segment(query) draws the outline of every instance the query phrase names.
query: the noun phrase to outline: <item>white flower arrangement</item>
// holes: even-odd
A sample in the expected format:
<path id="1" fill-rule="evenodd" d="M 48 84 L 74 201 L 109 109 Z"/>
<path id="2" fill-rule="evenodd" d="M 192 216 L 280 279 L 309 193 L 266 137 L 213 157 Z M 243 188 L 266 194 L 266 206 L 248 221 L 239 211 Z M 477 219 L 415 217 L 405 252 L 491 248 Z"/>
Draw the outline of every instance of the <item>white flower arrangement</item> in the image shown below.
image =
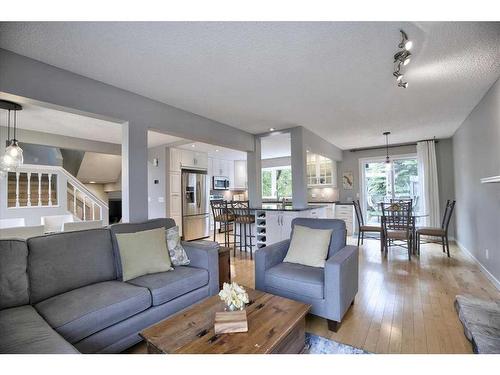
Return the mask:
<path id="1" fill-rule="evenodd" d="M 243 310 L 246 304 L 249 303 L 249 297 L 247 293 L 244 288 L 239 285 L 235 282 L 230 283 L 232 284 L 226 283 L 223 284 L 223 289 L 219 292 L 219 296 L 223 302 L 227 305 L 228 309 L 232 311 L 237 310 Z"/>

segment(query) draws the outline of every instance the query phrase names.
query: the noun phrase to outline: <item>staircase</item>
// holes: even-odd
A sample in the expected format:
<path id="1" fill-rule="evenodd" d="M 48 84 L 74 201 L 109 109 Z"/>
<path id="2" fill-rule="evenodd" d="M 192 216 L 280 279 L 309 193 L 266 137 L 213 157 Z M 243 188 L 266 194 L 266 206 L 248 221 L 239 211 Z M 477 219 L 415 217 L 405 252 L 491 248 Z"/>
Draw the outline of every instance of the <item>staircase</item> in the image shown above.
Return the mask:
<path id="1" fill-rule="evenodd" d="M 6 211 L 9 217 L 23 217 L 32 222 L 39 221 L 37 217 L 71 213 L 78 220 L 84 221 L 91 220 L 102 220 L 104 225 L 108 225 L 108 205 L 88 189 L 75 177 L 63 168 L 58 166 L 30 165 L 23 165 L 14 172 L 9 172 L 5 181 L 0 181 L 7 189 L 0 189 L 0 196 L 3 206 L 4 196 L 7 204 Z"/>

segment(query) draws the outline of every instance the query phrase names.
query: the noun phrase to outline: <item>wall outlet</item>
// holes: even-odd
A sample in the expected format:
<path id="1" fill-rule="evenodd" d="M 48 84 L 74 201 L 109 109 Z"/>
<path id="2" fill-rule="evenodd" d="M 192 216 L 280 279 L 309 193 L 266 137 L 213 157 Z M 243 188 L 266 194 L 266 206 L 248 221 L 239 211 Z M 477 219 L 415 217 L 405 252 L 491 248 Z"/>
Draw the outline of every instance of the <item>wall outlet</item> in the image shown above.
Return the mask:
<path id="1" fill-rule="evenodd" d="M 485 257 L 488 261 L 489 257 L 489 249 L 485 249 Z"/>

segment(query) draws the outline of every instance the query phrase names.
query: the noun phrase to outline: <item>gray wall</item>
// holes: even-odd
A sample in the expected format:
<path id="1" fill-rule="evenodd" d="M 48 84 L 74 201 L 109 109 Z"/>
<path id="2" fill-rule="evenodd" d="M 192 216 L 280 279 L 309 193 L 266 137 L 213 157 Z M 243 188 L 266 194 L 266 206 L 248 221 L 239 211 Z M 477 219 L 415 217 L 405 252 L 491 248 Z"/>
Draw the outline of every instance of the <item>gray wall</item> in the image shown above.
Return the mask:
<path id="1" fill-rule="evenodd" d="M 27 143 L 19 142 L 19 144 L 23 151 L 23 158 L 25 164 L 33 164 L 55 166 L 63 166 L 63 157 L 59 149 L 35 144 L 31 144 Z"/>
<path id="2" fill-rule="evenodd" d="M 347 150 L 343 151 L 343 159 L 338 165 L 338 184 L 339 198 L 340 202 L 351 201 L 354 199 L 359 199 L 360 187 L 359 160 L 365 158 L 378 157 L 382 157 L 387 154 L 384 148 L 378 149 L 353 152 Z M 451 139 L 440 139 L 436 146 L 436 153 L 438 172 L 439 195 L 441 208 L 441 216 L 444 212 L 444 207 L 447 199 L 454 199 L 455 196 L 454 185 L 453 144 Z M 416 145 L 409 145 L 390 148 L 389 153 L 393 155 L 416 154 Z M 353 190 L 344 190 L 342 182 L 342 176 L 344 171 L 352 171 L 353 175 Z M 454 224 L 455 220 L 453 217 L 450 226 L 450 236 L 454 238 Z"/>
<path id="3" fill-rule="evenodd" d="M 499 239 L 500 225 L 500 183 L 480 184 L 480 178 L 500 175 L 500 84 L 498 80 L 490 89 L 456 132 L 453 139 L 455 174 L 457 233 L 457 238 L 460 244 L 478 260 L 486 270 L 498 280 L 500 280 L 500 243 Z M 486 249 L 489 249 L 489 258 L 486 257 Z"/>
<path id="4" fill-rule="evenodd" d="M 167 211 L 166 200 L 167 202 L 166 180 L 168 176 L 166 164 L 166 151 L 167 149 L 164 145 L 148 149 L 148 215 L 149 219 L 167 217 Z M 158 159 L 158 166 L 154 166 L 153 161 L 154 157 Z M 154 180 L 158 180 L 158 184 L 154 184 Z"/>

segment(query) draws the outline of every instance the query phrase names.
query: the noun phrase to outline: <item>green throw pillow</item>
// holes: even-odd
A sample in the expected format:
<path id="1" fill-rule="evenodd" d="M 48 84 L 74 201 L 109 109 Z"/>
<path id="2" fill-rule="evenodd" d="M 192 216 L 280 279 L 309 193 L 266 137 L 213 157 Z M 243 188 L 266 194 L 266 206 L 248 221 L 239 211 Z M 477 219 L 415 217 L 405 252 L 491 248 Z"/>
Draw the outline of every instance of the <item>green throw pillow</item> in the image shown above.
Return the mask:
<path id="1" fill-rule="evenodd" d="M 172 270 L 170 257 L 167 248 L 165 237 L 165 228 L 158 228 L 156 229 L 148 230 L 132 233 L 126 233 L 116 234 L 122 269 L 122 279 L 125 281 L 144 275 Z"/>

